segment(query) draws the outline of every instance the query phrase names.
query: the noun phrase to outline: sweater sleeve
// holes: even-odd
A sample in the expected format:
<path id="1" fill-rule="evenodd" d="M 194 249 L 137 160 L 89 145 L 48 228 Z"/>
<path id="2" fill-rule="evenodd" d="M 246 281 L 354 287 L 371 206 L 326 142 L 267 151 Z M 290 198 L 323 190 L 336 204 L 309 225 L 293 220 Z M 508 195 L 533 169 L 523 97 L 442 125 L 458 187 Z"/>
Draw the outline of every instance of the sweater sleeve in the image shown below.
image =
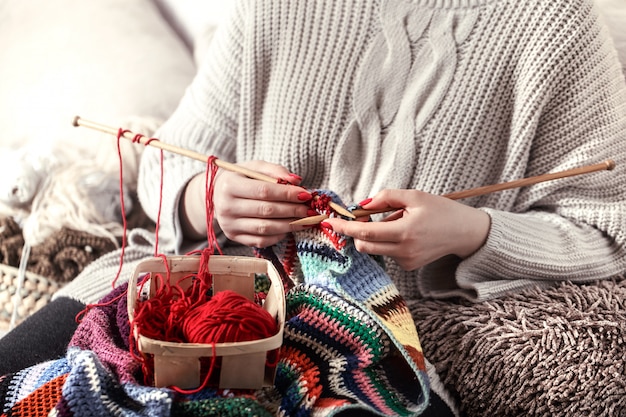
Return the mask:
<path id="1" fill-rule="evenodd" d="M 234 161 L 235 155 L 241 62 L 241 49 L 243 34 L 243 8 L 238 2 L 230 19 L 218 28 L 193 81 L 186 91 L 176 110 L 154 135 L 157 139 L 181 148 L 191 150 L 208 157 L 212 155 L 225 160 Z M 147 147 L 142 157 L 138 182 L 138 192 L 141 204 L 148 215 L 156 221 L 160 214 L 159 244 L 163 250 L 186 252 L 193 247 L 188 245 L 194 242 L 184 242 L 179 219 L 178 205 L 184 188 L 191 178 L 207 169 L 206 163 L 173 153 L 163 152 L 163 162 L 158 149 Z"/>
<path id="2" fill-rule="evenodd" d="M 619 276 L 626 272 L 626 202 L 624 187 L 626 179 L 626 85 L 615 50 L 605 29 L 598 21 L 596 15 L 583 8 L 570 16 L 548 56 L 537 53 L 536 59 L 540 60 L 538 93 L 543 95 L 536 110 L 534 134 L 527 163 L 527 176 L 559 171 L 611 159 L 617 163 L 614 170 L 542 183 L 518 190 L 513 211 L 508 212 L 486 207 L 482 208 L 491 216 L 491 230 L 485 245 L 473 255 L 463 261 L 446 257 L 424 268 L 420 273 L 420 291 L 427 296 L 441 297 L 461 295 L 476 300 L 483 300 L 534 285 L 546 286 L 556 281 L 568 280 L 582 282 Z"/>

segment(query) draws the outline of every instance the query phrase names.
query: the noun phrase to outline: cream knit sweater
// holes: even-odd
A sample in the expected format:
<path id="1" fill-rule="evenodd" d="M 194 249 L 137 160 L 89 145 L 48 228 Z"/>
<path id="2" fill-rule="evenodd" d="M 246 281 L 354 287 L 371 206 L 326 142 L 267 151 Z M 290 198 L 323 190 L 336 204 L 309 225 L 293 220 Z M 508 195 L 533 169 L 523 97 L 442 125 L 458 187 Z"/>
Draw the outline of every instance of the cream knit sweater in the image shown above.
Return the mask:
<path id="1" fill-rule="evenodd" d="M 465 204 L 484 209 L 492 218 L 492 227 L 484 247 L 463 262 L 450 256 L 417 271 L 405 272 L 389 261 L 387 268 L 405 297 L 462 295 L 480 300 L 536 284 L 545 285 L 556 280 L 584 281 L 611 277 L 626 271 L 626 86 L 614 47 L 589 0 L 238 0 L 232 20 L 219 29 L 204 62 L 176 112 L 155 136 L 163 141 L 234 162 L 257 159 L 275 162 L 302 176 L 305 187 L 334 190 L 348 204 L 363 200 L 383 188 L 417 189 L 440 194 L 576 167 L 612 158 L 618 163 L 615 171 L 590 174 L 464 200 Z M 176 207 L 187 180 L 205 169 L 201 163 L 166 153 L 161 245 L 184 252 L 188 247 L 181 234 Z M 159 194 L 159 153 L 146 149 L 140 175 L 140 198 L 149 215 L 156 217 Z"/>

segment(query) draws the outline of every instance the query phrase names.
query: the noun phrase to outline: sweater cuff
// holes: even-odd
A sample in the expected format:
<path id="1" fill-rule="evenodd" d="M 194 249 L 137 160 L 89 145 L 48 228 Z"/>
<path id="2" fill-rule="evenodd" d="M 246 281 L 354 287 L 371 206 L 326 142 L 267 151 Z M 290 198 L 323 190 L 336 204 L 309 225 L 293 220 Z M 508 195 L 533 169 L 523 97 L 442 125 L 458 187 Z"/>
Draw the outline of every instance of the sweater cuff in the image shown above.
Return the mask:
<path id="1" fill-rule="evenodd" d="M 538 248 L 542 246 L 533 240 L 542 237 L 541 230 L 534 230 L 532 223 L 517 219 L 515 214 L 484 208 L 483 210 L 491 216 L 491 226 L 489 235 L 483 246 L 471 256 L 463 260 L 455 256 L 446 256 L 422 268 L 419 278 L 420 291 L 423 296 L 437 298 L 463 297 L 476 302 L 499 297 L 507 293 L 533 287 L 549 287 L 555 283 L 551 281 L 531 279 L 529 265 L 533 260 L 532 248 Z"/>

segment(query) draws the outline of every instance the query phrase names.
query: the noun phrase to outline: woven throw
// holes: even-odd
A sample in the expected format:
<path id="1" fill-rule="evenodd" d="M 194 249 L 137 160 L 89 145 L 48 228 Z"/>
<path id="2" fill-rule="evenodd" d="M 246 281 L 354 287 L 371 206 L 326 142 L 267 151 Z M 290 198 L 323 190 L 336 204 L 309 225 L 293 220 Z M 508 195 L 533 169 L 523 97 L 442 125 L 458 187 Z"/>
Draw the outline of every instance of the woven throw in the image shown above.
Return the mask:
<path id="1" fill-rule="evenodd" d="M 56 392 L 54 412 L 55 416 L 98 415 L 156 416 L 283 416 L 331 416 L 345 409 L 352 409 L 358 414 L 370 412 L 382 416 L 417 416 L 427 407 L 430 394 L 419 340 L 407 306 L 377 260 L 357 252 L 351 242 L 322 227 L 317 227 L 297 234 L 271 250 L 262 252 L 273 261 L 285 277 L 287 309 L 284 337 L 274 387 L 253 391 L 224 391 L 206 388 L 193 395 L 178 394 L 174 390 L 141 385 L 141 366 L 129 353 L 129 327 L 125 296 L 126 284 L 119 287 L 88 311 L 73 337 L 66 357 L 48 365 L 54 369 L 68 367 L 61 391 L 45 387 L 50 383 L 58 383 L 60 376 L 58 372 L 48 372 L 49 378 L 42 378 L 40 369 L 28 369 L 0 380 L 0 392 L 22 392 L 21 396 L 0 398 L 8 415 L 32 415 L 31 393 L 21 385 L 24 381 L 37 380 L 35 389 Z"/>
<path id="2" fill-rule="evenodd" d="M 476 304 L 462 300 L 424 300 L 411 305 L 427 356 L 436 367 L 445 385 L 456 394 L 462 412 L 468 417 L 491 416 L 626 416 L 626 280 L 608 280 L 582 285 L 565 282 L 548 289 L 533 289 L 498 299 Z"/>

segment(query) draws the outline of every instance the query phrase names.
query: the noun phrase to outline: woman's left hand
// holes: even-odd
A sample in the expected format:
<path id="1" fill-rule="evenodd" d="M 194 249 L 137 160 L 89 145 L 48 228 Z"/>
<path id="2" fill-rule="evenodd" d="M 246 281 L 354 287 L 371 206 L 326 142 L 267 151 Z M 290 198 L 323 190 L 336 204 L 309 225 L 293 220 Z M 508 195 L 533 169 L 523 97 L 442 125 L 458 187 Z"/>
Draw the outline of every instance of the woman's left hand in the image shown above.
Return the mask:
<path id="1" fill-rule="evenodd" d="M 369 210 L 391 207 L 399 209 L 380 222 L 349 221 L 338 218 L 326 219 L 324 223 L 331 226 L 336 232 L 352 237 L 358 251 L 376 255 L 383 255 L 393 258 L 404 270 L 414 270 L 434 261 L 445 255 L 453 254 L 463 258 L 470 256 L 484 244 L 490 229 L 490 217 L 486 212 L 462 204 L 444 197 L 438 196 L 415 190 L 383 190 L 362 207 Z"/>

